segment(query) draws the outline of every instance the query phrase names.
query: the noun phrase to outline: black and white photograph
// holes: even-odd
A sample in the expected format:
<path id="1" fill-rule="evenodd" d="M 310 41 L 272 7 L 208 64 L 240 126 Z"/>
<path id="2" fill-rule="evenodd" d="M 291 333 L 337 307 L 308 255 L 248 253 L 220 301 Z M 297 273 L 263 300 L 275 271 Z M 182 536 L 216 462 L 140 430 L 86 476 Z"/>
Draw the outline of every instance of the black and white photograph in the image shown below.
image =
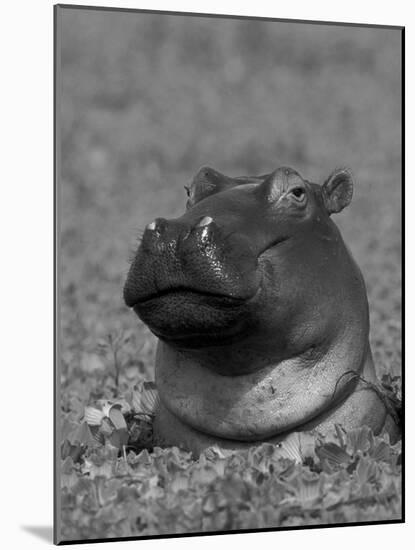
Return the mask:
<path id="1" fill-rule="evenodd" d="M 366 525 L 403 522 L 403 393 L 402 326 L 403 88 L 404 26 L 363 24 L 58 5 L 54 7 L 55 193 L 55 475 L 54 540 L 55 544 Z"/>

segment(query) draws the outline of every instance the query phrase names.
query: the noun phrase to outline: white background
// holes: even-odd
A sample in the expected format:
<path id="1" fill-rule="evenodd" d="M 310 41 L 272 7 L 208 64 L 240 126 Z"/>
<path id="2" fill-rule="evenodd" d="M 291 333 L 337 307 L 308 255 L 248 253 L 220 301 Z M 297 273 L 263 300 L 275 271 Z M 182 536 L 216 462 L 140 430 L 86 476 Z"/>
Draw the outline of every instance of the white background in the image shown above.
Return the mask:
<path id="1" fill-rule="evenodd" d="M 52 371 L 53 322 L 52 143 L 53 72 L 52 49 L 53 0 L 21 0 L 2 4 L 1 12 L 1 82 L 0 86 L 1 100 L 0 131 L 1 141 L 0 196 L 1 214 L 1 337 L 2 347 L 0 355 L 1 385 L 0 401 L 2 409 L 0 420 L 1 455 L 0 478 L 1 528 L 0 543 L 7 549 L 45 546 L 52 541 L 33 534 L 33 527 L 43 532 L 52 526 L 52 448 L 53 394 Z M 406 198 L 408 216 L 407 249 L 407 339 L 409 343 L 406 360 L 407 402 L 407 525 L 390 525 L 212 537 L 116 543 L 103 548 L 140 546 L 143 550 L 161 548 L 168 550 L 199 548 L 237 548 L 254 545 L 266 549 L 275 547 L 337 549 L 374 547 L 378 550 L 394 547 L 407 548 L 415 541 L 414 514 L 414 450 L 411 421 L 415 420 L 413 390 L 413 323 L 410 319 L 409 304 L 413 303 L 411 284 L 413 277 L 411 246 L 414 228 L 410 210 L 415 201 L 411 162 L 414 104 L 413 66 L 414 22 L 409 1 L 350 0 L 338 2 L 320 0 L 279 2 L 237 0 L 87 1 L 76 4 L 249 15 L 318 20 L 401 25 L 407 26 L 407 156 L 408 160 Z M 99 549 L 103 544 L 93 544 L 87 547 Z"/>

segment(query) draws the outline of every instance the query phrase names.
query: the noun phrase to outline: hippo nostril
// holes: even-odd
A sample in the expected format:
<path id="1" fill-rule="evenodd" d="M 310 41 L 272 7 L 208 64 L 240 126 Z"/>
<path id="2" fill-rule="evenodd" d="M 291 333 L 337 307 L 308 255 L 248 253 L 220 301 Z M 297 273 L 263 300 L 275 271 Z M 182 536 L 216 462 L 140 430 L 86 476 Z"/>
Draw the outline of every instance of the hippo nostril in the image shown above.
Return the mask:
<path id="1" fill-rule="evenodd" d="M 151 234 L 155 234 L 156 236 L 160 236 L 161 234 L 165 232 L 168 226 L 168 222 L 166 219 L 162 218 L 156 218 L 151 222 L 146 225 L 145 230 L 146 231 L 151 235 Z"/>
<path id="2" fill-rule="evenodd" d="M 203 227 L 209 225 L 213 220 L 210 216 L 206 216 L 202 218 L 197 225 L 197 227 Z"/>
<path id="3" fill-rule="evenodd" d="M 156 224 L 154 220 L 153 222 L 152 222 L 148 224 L 147 223 L 146 230 L 153 231 L 156 229 Z"/>

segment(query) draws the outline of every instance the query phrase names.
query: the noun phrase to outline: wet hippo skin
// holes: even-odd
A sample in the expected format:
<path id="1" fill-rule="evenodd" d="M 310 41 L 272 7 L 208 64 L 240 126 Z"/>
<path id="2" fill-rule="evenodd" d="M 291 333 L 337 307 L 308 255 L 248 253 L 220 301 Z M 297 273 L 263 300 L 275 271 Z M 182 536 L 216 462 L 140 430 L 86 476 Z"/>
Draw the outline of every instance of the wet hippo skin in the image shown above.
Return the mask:
<path id="1" fill-rule="evenodd" d="M 377 433 L 386 429 L 394 440 L 399 432 L 374 387 L 378 386 L 369 344 L 369 316 L 365 285 L 361 274 L 331 217 L 350 204 L 353 191 L 352 177 L 348 169 L 337 170 L 321 185 L 307 181 L 291 168 L 281 167 L 270 174 L 256 177 L 229 177 L 205 166 L 196 175 L 188 189 L 186 212 L 177 219 L 156 219 L 147 226 L 128 275 L 124 290 L 125 301 L 159 339 L 154 373 L 161 401 L 154 423 L 156 443 L 163 445 L 177 445 L 198 453 L 213 443 L 224 448 L 238 448 L 264 441 L 278 441 L 291 432 L 315 429 L 324 434 L 333 429 L 336 422 L 347 429 L 368 425 Z"/>

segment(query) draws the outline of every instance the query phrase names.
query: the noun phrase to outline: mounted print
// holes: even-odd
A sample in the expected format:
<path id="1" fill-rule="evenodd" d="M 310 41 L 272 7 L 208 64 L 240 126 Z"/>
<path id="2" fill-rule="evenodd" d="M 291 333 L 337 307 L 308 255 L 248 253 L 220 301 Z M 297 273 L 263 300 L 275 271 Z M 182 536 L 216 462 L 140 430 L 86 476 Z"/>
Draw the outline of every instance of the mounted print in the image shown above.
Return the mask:
<path id="1" fill-rule="evenodd" d="M 56 294 L 55 543 L 66 543 L 364 524 L 402 522 L 402 432 L 401 303 L 403 47 L 404 28 L 72 6 L 55 6 Z"/>

